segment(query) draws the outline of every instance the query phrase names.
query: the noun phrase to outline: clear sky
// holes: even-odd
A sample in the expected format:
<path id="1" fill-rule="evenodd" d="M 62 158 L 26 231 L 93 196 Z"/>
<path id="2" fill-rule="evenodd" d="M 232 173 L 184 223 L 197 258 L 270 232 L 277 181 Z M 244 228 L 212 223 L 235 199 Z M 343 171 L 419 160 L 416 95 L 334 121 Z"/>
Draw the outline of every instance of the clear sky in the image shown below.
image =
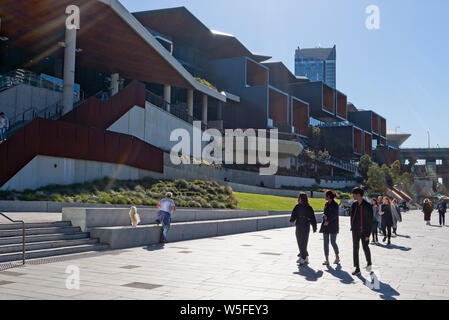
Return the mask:
<path id="1" fill-rule="evenodd" d="M 387 118 L 388 130 L 411 133 L 412 137 L 402 147 L 427 147 L 429 130 L 432 147 L 449 147 L 449 18 L 449 0 L 414 1 L 410 0 L 231 0 L 120 0 L 131 12 L 180 6 L 184 6 L 211 29 L 233 34 L 251 51 L 272 55 L 274 61 L 282 61 L 294 73 L 294 51 L 299 46 L 304 48 L 337 46 L 337 89 L 348 95 L 348 99 L 361 109 L 371 109 Z M 368 30 L 364 24 L 368 16 L 365 11 L 369 5 L 377 5 L 380 10 L 380 30 Z"/>

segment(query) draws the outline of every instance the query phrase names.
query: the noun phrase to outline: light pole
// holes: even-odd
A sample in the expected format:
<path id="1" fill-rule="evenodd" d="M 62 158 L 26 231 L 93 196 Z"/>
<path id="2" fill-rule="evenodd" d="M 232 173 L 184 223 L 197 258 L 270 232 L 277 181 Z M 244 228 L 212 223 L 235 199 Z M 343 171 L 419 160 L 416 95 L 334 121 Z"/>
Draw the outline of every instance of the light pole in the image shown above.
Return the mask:
<path id="1" fill-rule="evenodd" d="M 397 134 L 398 131 L 397 131 L 400 127 L 401 126 L 397 126 L 396 128 L 395 126 L 395 133 Z"/>
<path id="2" fill-rule="evenodd" d="M 427 131 L 428 137 L 428 149 L 430 149 L 430 134 L 429 130 Z"/>

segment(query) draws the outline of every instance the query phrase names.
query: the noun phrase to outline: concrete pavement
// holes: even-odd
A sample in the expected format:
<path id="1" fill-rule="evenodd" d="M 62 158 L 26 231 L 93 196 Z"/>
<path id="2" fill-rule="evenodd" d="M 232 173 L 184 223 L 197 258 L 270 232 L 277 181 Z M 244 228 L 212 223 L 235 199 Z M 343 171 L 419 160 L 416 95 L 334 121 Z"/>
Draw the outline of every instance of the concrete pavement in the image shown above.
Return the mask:
<path id="1" fill-rule="evenodd" d="M 0 299 L 133 299 L 180 300 L 223 299 L 227 300 L 242 299 L 284 299 L 288 300 L 313 299 L 449 299 L 449 227 L 425 226 L 421 212 L 413 211 L 404 214 L 404 222 L 397 227 L 399 236 L 392 239 L 393 244 L 389 249 L 381 245 L 371 245 L 375 274 L 379 281 L 373 280 L 365 270 L 360 277 L 352 277 L 352 245 L 348 217 L 341 217 L 340 227 L 341 232 L 338 238 L 342 261 L 341 268 L 322 266 L 323 259 L 322 234 L 311 234 L 309 245 L 310 265 L 299 269 L 296 264 L 297 247 L 293 228 L 281 229 L 188 241 L 138 248 L 32 261 L 24 267 L 0 266 L 0 287 Z M 364 254 L 360 250 L 361 264 L 365 264 Z M 437 215 L 433 215 L 433 223 L 437 224 Z M 76 284 L 79 277 L 79 290 Z"/>

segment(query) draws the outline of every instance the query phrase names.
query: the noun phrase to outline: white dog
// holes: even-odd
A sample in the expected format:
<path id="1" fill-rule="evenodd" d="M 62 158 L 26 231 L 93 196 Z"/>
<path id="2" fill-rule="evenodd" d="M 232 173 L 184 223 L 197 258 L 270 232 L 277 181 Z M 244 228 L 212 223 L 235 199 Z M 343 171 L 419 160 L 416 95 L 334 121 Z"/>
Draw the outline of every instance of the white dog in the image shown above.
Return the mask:
<path id="1" fill-rule="evenodd" d="M 141 222 L 139 214 L 137 212 L 137 208 L 134 206 L 132 206 L 130 210 L 129 214 L 131 221 L 133 227 L 135 227 Z"/>

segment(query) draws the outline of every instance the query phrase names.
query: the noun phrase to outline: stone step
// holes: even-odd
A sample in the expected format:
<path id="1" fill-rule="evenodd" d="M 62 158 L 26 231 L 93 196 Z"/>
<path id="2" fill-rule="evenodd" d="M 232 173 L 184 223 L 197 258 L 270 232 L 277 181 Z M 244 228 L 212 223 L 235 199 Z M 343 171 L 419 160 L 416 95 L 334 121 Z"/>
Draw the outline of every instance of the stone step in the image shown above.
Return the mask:
<path id="1" fill-rule="evenodd" d="M 49 257 L 79 253 L 95 251 L 102 251 L 108 249 L 108 246 L 103 244 L 90 244 L 86 245 L 71 246 L 56 248 L 40 250 L 34 250 L 26 252 L 26 260 L 33 259 L 44 258 Z M 15 253 L 11 254 L 5 253 L 7 254 L 0 254 L 0 263 L 18 261 L 22 260 L 22 253 Z"/>
<path id="2" fill-rule="evenodd" d="M 47 228 L 38 228 L 26 229 L 26 235 L 52 234 L 58 233 L 61 234 L 73 234 L 80 231 L 80 227 L 51 227 Z M 22 235 L 22 230 L 20 229 L 9 229 L 5 230 L 0 230 L 0 238 L 7 237 L 23 236 Z"/>
<path id="3" fill-rule="evenodd" d="M 85 238 L 85 239 L 64 240 L 27 243 L 25 247 L 26 251 L 41 250 L 47 249 L 64 247 L 73 246 L 87 245 L 92 244 L 98 244 L 98 239 Z M 22 244 L 13 244 L 7 245 L 0 246 L 0 254 L 5 253 L 21 253 L 23 249 Z"/>
<path id="4" fill-rule="evenodd" d="M 78 232 L 73 234 L 68 234 L 58 233 L 52 234 L 32 235 L 26 236 L 26 243 L 43 242 L 48 241 L 69 240 L 80 239 L 84 239 L 89 237 L 89 233 Z M 0 238 L 0 246 L 6 245 L 17 244 L 22 244 L 22 236 L 15 236 L 13 237 L 8 237 Z"/>
<path id="5" fill-rule="evenodd" d="M 227 235 L 259 231 L 280 228 L 290 227 L 290 214 L 286 215 L 280 215 L 256 217 L 250 218 L 203 221 L 173 223 L 169 232 L 168 241 L 172 242 Z M 92 229 L 90 233 L 92 237 L 98 238 L 101 243 L 108 244 L 111 249 L 121 249 L 142 246 L 159 243 L 161 232 L 161 227 L 154 225 L 143 225 L 135 227 L 128 226 L 124 227 L 104 227 Z M 317 221 L 322 221 L 322 214 L 317 214 Z"/>
<path id="6" fill-rule="evenodd" d="M 47 222 L 29 223 L 25 223 L 25 229 L 42 228 L 63 227 L 69 227 L 71 226 L 71 222 L 67 221 L 64 221 L 60 222 Z M 8 224 L 0 224 L 0 230 L 5 230 L 22 229 L 22 224 L 20 223 L 10 223 Z"/>

